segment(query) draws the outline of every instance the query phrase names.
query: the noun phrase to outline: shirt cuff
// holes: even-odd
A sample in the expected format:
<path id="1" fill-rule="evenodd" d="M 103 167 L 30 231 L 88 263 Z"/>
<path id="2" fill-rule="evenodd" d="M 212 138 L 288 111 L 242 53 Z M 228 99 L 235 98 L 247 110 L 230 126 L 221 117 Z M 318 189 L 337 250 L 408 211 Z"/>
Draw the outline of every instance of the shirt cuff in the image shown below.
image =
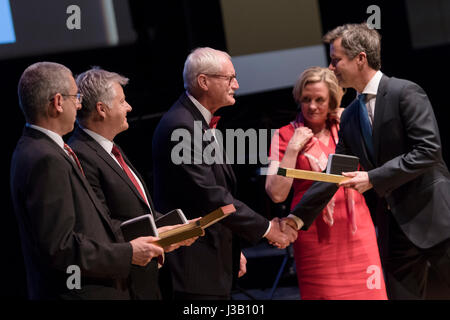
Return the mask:
<path id="1" fill-rule="evenodd" d="M 300 230 L 304 224 L 304 222 L 298 217 L 292 214 L 290 214 L 286 217 L 293 219 L 295 222 L 297 226 L 297 230 Z"/>
<path id="2" fill-rule="evenodd" d="M 268 234 L 271 228 L 271 221 L 269 221 L 269 225 L 266 231 L 262 237 L 263 238 Z"/>

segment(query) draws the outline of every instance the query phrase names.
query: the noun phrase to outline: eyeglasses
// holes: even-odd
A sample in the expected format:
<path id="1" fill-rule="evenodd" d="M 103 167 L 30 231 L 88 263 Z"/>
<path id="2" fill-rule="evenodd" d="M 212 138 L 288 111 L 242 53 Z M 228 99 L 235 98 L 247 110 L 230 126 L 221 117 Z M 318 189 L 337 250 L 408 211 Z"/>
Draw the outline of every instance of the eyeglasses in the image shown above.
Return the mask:
<path id="1" fill-rule="evenodd" d="M 227 84 L 231 85 L 231 82 L 235 79 L 237 79 L 237 75 L 235 74 L 230 76 L 217 74 L 206 74 L 204 75 L 213 77 L 222 78 L 227 80 L 230 82 Z"/>
<path id="2" fill-rule="evenodd" d="M 79 103 L 81 104 L 83 99 L 83 95 L 82 93 L 78 93 L 74 95 L 62 94 L 60 95 L 65 96 L 69 96 L 76 97 L 76 98 L 78 102 Z M 50 101 L 54 100 L 54 97 L 50 99 Z"/>

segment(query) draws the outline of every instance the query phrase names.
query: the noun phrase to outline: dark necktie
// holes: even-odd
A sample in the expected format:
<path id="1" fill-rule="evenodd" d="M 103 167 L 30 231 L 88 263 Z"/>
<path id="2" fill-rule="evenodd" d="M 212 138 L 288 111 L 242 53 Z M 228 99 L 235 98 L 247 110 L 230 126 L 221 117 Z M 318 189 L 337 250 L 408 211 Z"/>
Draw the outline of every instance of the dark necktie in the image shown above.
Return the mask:
<path id="1" fill-rule="evenodd" d="M 370 123 L 367 109 L 365 103 L 366 94 L 361 94 L 358 96 L 359 106 L 359 113 L 361 130 L 364 140 L 369 157 L 372 162 L 374 158 L 374 151 L 372 139 L 372 128 Z"/>
<path id="2" fill-rule="evenodd" d="M 209 127 L 212 128 L 212 129 L 217 127 L 217 124 L 220 119 L 220 116 L 213 116 L 209 124 Z"/>
<path id="3" fill-rule="evenodd" d="M 125 162 L 120 151 L 116 145 L 114 145 L 112 149 L 112 154 L 114 155 L 124 171 L 135 187 L 141 196 L 144 201 L 148 204 L 148 203 L 144 195 L 144 193 L 142 189 L 129 168 Z"/>
<path id="4" fill-rule="evenodd" d="M 81 164 L 78 158 L 75 153 L 70 147 L 69 145 L 65 144 L 64 143 L 64 148 L 73 159 L 80 170 L 83 176 L 85 176 L 84 172 L 81 166 Z"/>

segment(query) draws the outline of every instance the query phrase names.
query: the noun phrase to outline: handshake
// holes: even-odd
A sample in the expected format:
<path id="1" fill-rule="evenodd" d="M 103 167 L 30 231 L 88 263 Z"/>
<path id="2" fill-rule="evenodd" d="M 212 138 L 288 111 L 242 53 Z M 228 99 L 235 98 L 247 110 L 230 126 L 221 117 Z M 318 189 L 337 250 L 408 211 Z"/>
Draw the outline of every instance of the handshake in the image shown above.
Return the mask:
<path id="1" fill-rule="evenodd" d="M 269 231 L 265 236 L 269 242 L 271 244 L 275 246 L 280 249 L 284 249 L 297 239 L 298 233 L 297 226 L 296 222 L 292 219 L 287 217 L 280 219 L 278 217 L 271 220 L 271 227 Z"/>

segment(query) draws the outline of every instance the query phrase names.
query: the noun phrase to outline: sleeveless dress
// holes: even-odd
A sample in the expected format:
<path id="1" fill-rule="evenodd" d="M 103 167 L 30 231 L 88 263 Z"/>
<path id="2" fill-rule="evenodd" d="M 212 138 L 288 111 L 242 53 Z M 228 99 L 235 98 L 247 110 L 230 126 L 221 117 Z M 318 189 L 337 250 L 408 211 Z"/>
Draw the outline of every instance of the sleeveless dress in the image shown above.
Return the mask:
<path id="1" fill-rule="evenodd" d="M 383 274 L 381 266 L 375 230 L 369 210 L 362 195 L 355 191 L 353 192 L 354 210 L 354 217 L 351 224 L 345 197 L 344 188 L 339 188 L 334 197 L 333 223 L 330 227 L 325 218 L 321 213 L 307 231 L 299 231 L 297 240 L 293 244 L 298 281 L 301 299 L 362 300 L 382 300 L 387 298 Z M 293 134 L 295 129 L 292 123 L 279 129 L 279 154 L 276 160 L 281 161 L 284 155 L 287 145 Z M 291 209 L 296 206 L 313 181 L 300 179 L 294 179 L 292 187 L 294 192 Z M 298 156 L 295 169 L 312 170 L 309 162 L 306 156 L 300 152 Z M 331 135 L 327 146 L 319 140 L 319 144 L 326 156 L 335 151 L 336 145 Z M 352 228 L 352 222 L 357 228 Z"/>

